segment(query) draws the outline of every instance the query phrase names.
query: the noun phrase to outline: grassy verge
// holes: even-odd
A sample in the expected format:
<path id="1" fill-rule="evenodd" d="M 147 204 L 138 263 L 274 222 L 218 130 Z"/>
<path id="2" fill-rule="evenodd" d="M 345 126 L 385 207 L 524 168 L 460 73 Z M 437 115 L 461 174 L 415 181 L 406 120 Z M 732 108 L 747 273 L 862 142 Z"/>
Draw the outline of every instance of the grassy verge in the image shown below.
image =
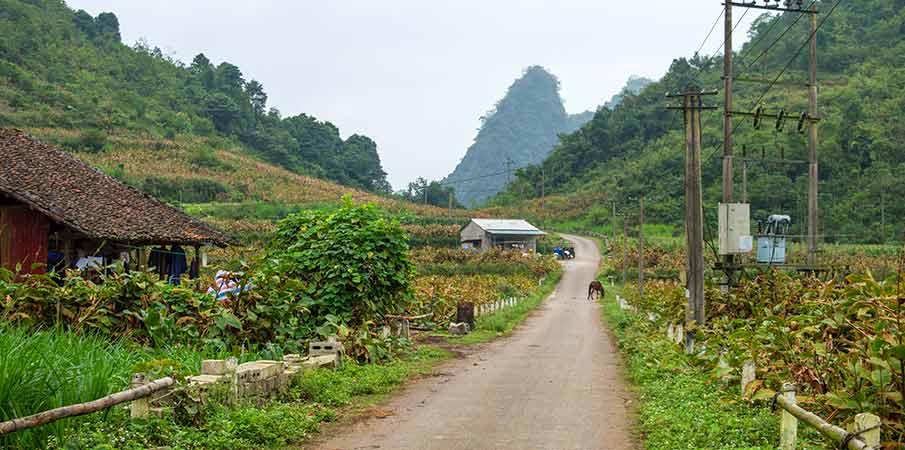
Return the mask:
<path id="1" fill-rule="evenodd" d="M 742 400 L 736 391 L 737 383 L 712 382 L 709 373 L 695 365 L 693 359 L 686 356 L 679 347 L 669 342 L 636 316 L 624 312 L 612 301 L 604 301 L 602 310 L 603 318 L 615 335 L 624 357 L 627 372 L 638 394 L 640 402 L 639 410 L 640 430 L 645 449 L 652 450 L 701 449 L 740 450 L 762 450 L 775 449 L 778 444 L 779 428 L 778 413 L 771 412 L 769 402 L 750 403 Z M 799 448 L 812 449 L 826 449 L 815 431 L 801 427 L 799 431 Z"/>
<path id="2" fill-rule="evenodd" d="M 546 277 L 542 285 L 531 295 L 525 300 L 512 307 L 507 308 L 493 314 L 477 318 L 474 331 L 464 336 L 453 336 L 446 333 L 437 333 L 446 337 L 449 343 L 464 345 L 470 345 L 488 342 L 498 337 L 510 334 L 515 327 L 527 318 L 530 313 L 546 299 L 555 288 L 562 275 L 562 270 Z"/>
<path id="3" fill-rule="evenodd" d="M 390 363 L 381 365 L 362 365 L 351 363 L 338 370 L 317 370 L 306 372 L 293 383 L 286 398 L 278 399 L 261 404 L 248 404 L 232 407 L 206 405 L 202 423 L 180 425 L 170 416 L 139 421 L 129 421 L 127 409 L 116 408 L 91 416 L 88 421 L 64 441 L 52 440 L 51 447 L 71 449 L 145 449 L 165 446 L 169 449 L 242 449 L 281 448 L 301 442 L 317 431 L 323 422 L 334 420 L 346 408 L 372 404 L 393 391 L 411 377 L 429 372 L 437 363 L 450 357 L 450 353 L 445 350 L 423 346 Z"/>

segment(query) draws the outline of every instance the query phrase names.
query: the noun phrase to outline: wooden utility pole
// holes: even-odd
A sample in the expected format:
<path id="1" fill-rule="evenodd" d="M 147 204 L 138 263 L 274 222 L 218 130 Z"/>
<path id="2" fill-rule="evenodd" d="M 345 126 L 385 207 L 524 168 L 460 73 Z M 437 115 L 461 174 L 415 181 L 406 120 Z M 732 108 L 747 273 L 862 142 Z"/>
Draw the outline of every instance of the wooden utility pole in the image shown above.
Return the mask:
<path id="1" fill-rule="evenodd" d="M 616 202 L 612 200 L 612 207 L 611 226 L 611 230 L 612 240 L 615 246 L 616 238 Z"/>
<path id="2" fill-rule="evenodd" d="M 644 295 L 644 234 L 643 230 L 644 222 L 644 195 L 642 194 L 639 199 L 639 229 L 638 233 L 639 243 L 639 255 L 638 259 L 639 269 L 638 279 L 639 287 L 639 298 L 643 299 Z"/>
<path id="3" fill-rule="evenodd" d="M 732 1 L 726 1 L 724 16 L 724 73 L 723 77 L 724 85 L 724 106 L 723 129 L 724 133 L 722 177 L 722 203 L 733 203 L 733 129 L 732 119 L 733 97 L 733 69 L 732 65 L 733 51 L 732 30 L 733 32 Z"/>
<path id="4" fill-rule="evenodd" d="M 809 13 L 810 19 L 809 72 L 809 82 L 808 86 L 809 100 L 808 120 L 809 124 L 808 181 L 808 234 L 807 238 L 808 248 L 808 263 L 812 265 L 816 263 L 818 223 L 818 170 L 817 147 L 818 143 L 817 124 L 818 113 L 817 108 L 817 17 L 816 2 L 812 2 Z"/>
<path id="5" fill-rule="evenodd" d="M 545 212 L 545 170 L 542 163 L 541 166 L 541 221 L 542 229 L 545 228 L 545 217 L 546 219 Z"/>
<path id="6" fill-rule="evenodd" d="M 688 86 L 682 94 L 666 95 L 671 98 L 682 98 L 683 103 L 682 107 L 669 107 L 669 109 L 680 109 L 684 112 L 685 158 L 685 219 L 686 241 L 686 286 L 688 295 L 687 322 L 694 322 L 700 325 L 705 321 L 704 282 L 704 268 L 703 207 L 701 161 L 702 110 L 714 108 L 703 106 L 702 95 L 715 95 L 715 92 L 702 92 L 696 86 Z M 686 343 L 693 343 L 694 334 L 689 332 Z"/>
<path id="7" fill-rule="evenodd" d="M 624 219 L 623 222 L 623 247 L 622 270 L 622 284 L 624 288 L 627 282 L 628 252 L 628 220 Z"/>
<path id="8" fill-rule="evenodd" d="M 686 200 L 685 215 L 686 243 L 686 275 L 688 294 L 688 309 L 690 318 L 699 325 L 704 323 L 704 273 L 703 208 L 701 170 L 701 112 L 703 107 L 701 99 L 701 93 L 697 88 L 689 87 L 684 94 L 683 104 L 685 121 L 686 160 L 685 169 L 685 196 Z"/>
<path id="9" fill-rule="evenodd" d="M 748 162 L 742 162 L 742 192 L 741 203 L 748 203 L 747 188 L 747 178 Z"/>
<path id="10" fill-rule="evenodd" d="M 723 147 L 722 186 L 722 203 L 728 204 L 733 202 L 734 177 L 733 156 L 734 147 L 732 114 L 733 108 L 733 40 L 732 32 L 734 27 L 733 20 L 733 6 L 731 0 L 726 0 L 724 14 L 724 42 L 723 57 L 724 104 L 723 127 L 724 136 Z M 734 272 L 731 268 L 735 262 L 734 255 L 729 254 L 722 256 L 722 263 L 725 267 L 726 285 L 733 285 Z M 686 113 L 686 132 L 689 118 Z M 686 179 L 689 174 L 686 169 Z"/>

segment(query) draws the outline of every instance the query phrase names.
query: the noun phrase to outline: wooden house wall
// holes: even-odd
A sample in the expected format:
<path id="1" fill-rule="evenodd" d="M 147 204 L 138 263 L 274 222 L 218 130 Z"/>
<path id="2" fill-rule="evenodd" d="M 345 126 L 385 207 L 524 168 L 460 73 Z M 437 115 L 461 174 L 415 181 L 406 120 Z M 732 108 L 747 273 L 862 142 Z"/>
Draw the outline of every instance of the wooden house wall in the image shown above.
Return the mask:
<path id="1" fill-rule="evenodd" d="M 0 265 L 10 270 L 15 270 L 17 264 L 21 264 L 23 273 L 45 273 L 48 252 L 50 221 L 45 215 L 24 206 L 0 206 Z M 42 265 L 38 268 L 32 271 L 32 265 L 37 263 Z"/>

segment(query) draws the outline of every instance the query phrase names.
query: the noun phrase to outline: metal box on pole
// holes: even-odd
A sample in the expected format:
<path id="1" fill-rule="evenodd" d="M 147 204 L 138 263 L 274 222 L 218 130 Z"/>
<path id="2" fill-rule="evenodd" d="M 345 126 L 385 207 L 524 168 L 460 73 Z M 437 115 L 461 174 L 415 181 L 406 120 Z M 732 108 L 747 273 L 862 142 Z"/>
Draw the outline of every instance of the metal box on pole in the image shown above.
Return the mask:
<path id="1" fill-rule="evenodd" d="M 746 203 L 719 203 L 718 219 L 719 231 L 719 255 L 727 255 L 744 254 L 750 252 L 753 246 L 752 238 L 750 230 L 750 205 Z"/>

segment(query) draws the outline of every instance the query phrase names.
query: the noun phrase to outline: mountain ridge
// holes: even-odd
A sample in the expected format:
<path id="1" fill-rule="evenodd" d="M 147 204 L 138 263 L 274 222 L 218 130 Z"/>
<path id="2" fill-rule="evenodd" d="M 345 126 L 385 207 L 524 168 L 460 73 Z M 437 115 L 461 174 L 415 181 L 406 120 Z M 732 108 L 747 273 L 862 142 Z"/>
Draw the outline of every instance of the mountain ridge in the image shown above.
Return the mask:
<path id="1" fill-rule="evenodd" d="M 559 134 L 573 132 L 592 116 L 592 111 L 571 115 L 566 112 L 559 94 L 559 80 L 546 69 L 540 66 L 530 66 L 524 70 L 521 77 L 514 81 L 503 98 L 482 118 L 482 124 L 474 141 L 459 164 L 441 183 L 453 187 L 457 199 L 471 207 L 477 206 L 503 188 L 509 178 L 509 169 L 514 169 L 541 162 L 555 146 Z"/>

